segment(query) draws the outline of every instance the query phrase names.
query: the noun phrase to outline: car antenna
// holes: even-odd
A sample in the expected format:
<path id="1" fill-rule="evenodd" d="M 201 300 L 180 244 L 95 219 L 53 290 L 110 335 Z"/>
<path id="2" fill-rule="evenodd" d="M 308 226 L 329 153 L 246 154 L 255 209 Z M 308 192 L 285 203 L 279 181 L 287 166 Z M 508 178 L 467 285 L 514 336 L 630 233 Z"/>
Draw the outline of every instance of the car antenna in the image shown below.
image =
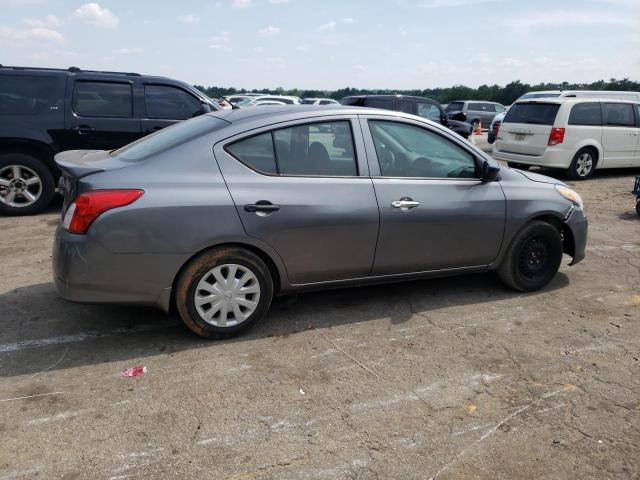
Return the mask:
<path id="1" fill-rule="evenodd" d="M 215 96 L 216 94 L 219 98 L 220 99 L 224 101 L 230 105 L 232 109 L 240 109 L 240 107 L 233 103 L 228 100 L 218 92 L 219 91 L 214 90 Z"/>

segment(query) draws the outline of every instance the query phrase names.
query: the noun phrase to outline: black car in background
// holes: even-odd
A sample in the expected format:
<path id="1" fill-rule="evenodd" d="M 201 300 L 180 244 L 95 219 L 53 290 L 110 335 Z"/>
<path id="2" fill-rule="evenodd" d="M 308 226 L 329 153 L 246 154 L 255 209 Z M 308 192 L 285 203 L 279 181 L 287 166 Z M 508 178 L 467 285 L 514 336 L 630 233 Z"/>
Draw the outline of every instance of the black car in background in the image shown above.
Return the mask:
<path id="1" fill-rule="evenodd" d="M 425 97 L 397 95 L 361 95 L 344 97 L 340 102 L 344 105 L 359 106 L 384 109 L 388 110 L 399 111 L 416 115 L 426 118 L 449 128 L 467 140 L 473 131 L 471 124 L 456 120 L 450 119 L 439 102 Z"/>
<path id="2" fill-rule="evenodd" d="M 85 149 L 109 150 L 121 147 L 141 137 L 175 123 L 220 108 L 218 104 L 190 85 L 168 78 L 120 72 L 87 71 L 78 68 L 56 69 L 0 66 L 0 213 L 14 215 L 37 213 L 46 207 L 54 194 L 59 174 L 53 159 L 54 155 L 64 150 Z"/>

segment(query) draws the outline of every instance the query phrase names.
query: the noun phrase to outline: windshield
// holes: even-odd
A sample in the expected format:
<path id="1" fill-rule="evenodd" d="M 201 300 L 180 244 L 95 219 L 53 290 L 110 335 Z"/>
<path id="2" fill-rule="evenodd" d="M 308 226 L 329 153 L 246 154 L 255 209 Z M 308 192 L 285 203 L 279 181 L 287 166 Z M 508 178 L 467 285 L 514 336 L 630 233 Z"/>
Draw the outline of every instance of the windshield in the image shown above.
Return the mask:
<path id="1" fill-rule="evenodd" d="M 541 98 L 555 98 L 560 96 L 560 93 L 546 93 L 542 92 L 538 93 L 533 92 L 522 95 L 518 100 L 528 99 Z"/>
<path id="2" fill-rule="evenodd" d="M 112 151 L 111 155 L 123 161 L 130 162 L 136 162 L 155 154 L 159 153 L 195 138 L 203 134 L 217 130 L 229 124 L 228 122 L 208 115 L 204 115 L 175 124 L 151 135 L 142 138 L 117 150 Z"/>
<path id="3" fill-rule="evenodd" d="M 445 111 L 446 112 L 462 111 L 464 104 L 464 102 L 451 102 L 446 106 Z"/>
<path id="4" fill-rule="evenodd" d="M 545 103 L 516 103 L 509 109 L 503 122 L 504 123 L 536 124 L 541 125 L 553 125 L 560 106 L 559 104 Z"/>

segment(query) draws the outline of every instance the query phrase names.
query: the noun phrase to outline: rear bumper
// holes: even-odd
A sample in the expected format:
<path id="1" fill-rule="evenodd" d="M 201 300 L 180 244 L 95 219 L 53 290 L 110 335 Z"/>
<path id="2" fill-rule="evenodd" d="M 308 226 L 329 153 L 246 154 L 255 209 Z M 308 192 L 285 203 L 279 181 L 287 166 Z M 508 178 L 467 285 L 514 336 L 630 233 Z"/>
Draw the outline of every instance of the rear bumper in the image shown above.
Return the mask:
<path id="1" fill-rule="evenodd" d="M 54 284 L 60 296 L 66 300 L 82 303 L 112 303 L 146 305 L 156 306 L 168 311 L 171 286 L 176 273 L 187 259 L 185 255 L 151 254 L 116 254 L 109 251 L 89 236 L 70 234 L 59 227 L 55 235 L 52 257 Z"/>
<path id="2" fill-rule="evenodd" d="M 552 168 L 560 168 L 564 169 L 569 168 L 573 157 L 565 150 L 555 149 L 551 147 L 547 148 L 542 156 L 520 154 L 499 150 L 497 142 L 493 147 L 492 156 L 497 160 L 525 164 L 525 165 L 540 166 Z"/>

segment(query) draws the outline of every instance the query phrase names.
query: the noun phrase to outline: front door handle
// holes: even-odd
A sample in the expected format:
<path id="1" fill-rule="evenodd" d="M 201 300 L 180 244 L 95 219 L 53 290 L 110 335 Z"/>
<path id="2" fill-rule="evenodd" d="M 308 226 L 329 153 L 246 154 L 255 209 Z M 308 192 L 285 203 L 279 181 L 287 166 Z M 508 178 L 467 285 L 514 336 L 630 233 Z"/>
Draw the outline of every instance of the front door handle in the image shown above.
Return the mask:
<path id="1" fill-rule="evenodd" d="M 260 213 L 267 214 L 280 210 L 280 205 L 275 205 L 268 201 L 262 200 L 252 204 L 248 204 L 244 206 L 244 210 L 248 212 L 254 212 L 260 214 Z"/>
<path id="2" fill-rule="evenodd" d="M 398 209 L 402 211 L 409 211 L 419 206 L 420 204 L 419 202 L 415 201 L 409 197 L 404 197 L 398 200 L 391 202 L 390 206 L 395 209 Z"/>

